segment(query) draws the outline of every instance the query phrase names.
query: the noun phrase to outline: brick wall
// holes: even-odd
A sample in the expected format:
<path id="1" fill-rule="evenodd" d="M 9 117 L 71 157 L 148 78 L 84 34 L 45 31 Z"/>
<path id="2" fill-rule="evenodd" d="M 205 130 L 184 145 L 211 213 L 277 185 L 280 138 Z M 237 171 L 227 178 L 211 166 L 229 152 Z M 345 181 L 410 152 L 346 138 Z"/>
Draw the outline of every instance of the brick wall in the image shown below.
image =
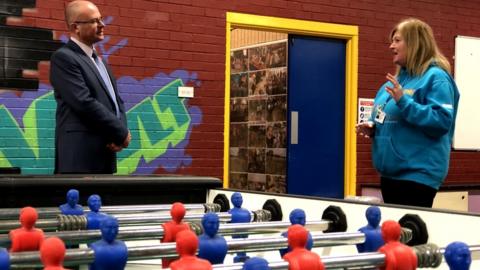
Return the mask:
<path id="1" fill-rule="evenodd" d="M 354 25 L 359 25 L 359 72 L 358 77 L 359 97 L 372 97 L 384 80 L 385 74 L 394 70 L 388 47 L 388 34 L 394 24 L 404 17 L 415 16 L 427 21 L 434 29 L 438 44 L 450 60 L 454 53 L 454 39 L 455 35 L 480 36 L 480 1 L 419 0 L 411 1 L 334 0 L 288 0 L 182 0 L 160 1 L 124 0 L 98 0 L 94 2 L 109 21 L 106 31 L 109 41 L 104 44 L 104 53 L 110 53 L 108 60 L 119 82 L 123 87 L 122 95 L 130 102 L 129 108 L 138 109 L 135 105 L 150 95 L 165 95 L 169 92 L 154 92 L 169 83 L 181 77 L 181 83 L 195 86 L 195 98 L 184 102 L 185 108 L 192 118 L 185 129 L 176 127 L 174 134 L 180 142 L 169 152 L 168 144 L 175 144 L 173 139 L 162 146 L 166 152 L 151 154 L 149 160 L 130 160 L 136 154 L 134 149 L 123 157 L 127 172 L 148 172 L 205 175 L 222 177 L 223 165 L 223 123 L 224 101 L 225 37 L 225 17 L 227 11 L 279 17 Z M 34 8 L 24 9 L 21 17 L 6 17 L 5 25 L 52 29 L 56 39 L 65 38 L 65 26 L 63 22 L 64 1 L 54 0 L 37 0 Z M 480 178 L 480 153 L 455 151 L 452 155 L 452 159 L 448 182 L 473 183 Z M 358 139 L 358 183 L 375 182 L 379 179 L 371 166 L 369 141 Z M 38 76 L 40 84 L 48 85 L 48 64 L 40 63 Z M 151 112 L 145 106 L 138 115 L 145 115 Z M 20 94 L 8 99 L 23 98 Z M 155 91 L 147 88 L 152 85 L 156 86 Z M 138 142 L 138 148 L 147 147 Z M 142 153 L 149 157 L 149 150 Z M 0 102 L 8 97 L 0 96 Z"/>

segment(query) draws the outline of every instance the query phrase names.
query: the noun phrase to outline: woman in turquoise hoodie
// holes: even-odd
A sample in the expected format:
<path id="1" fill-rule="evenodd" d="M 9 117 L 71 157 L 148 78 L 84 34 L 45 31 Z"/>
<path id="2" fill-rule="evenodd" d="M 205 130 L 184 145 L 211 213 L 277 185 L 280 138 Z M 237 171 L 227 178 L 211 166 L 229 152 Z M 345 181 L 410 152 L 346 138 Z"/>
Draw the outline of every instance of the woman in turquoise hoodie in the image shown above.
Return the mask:
<path id="1" fill-rule="evenodd" d="M 409 18 L 398 23 L 390 34 L 391 41 L 390 48 L 393 55 L 393 61 L 397 66 L 397 71 L 395 75 L 388 73 L 386 77 L 387 81 L 379 90 L 375 98 L 371 121 L 357 125 L 357 133 L 363 136 L 372 138 L 372 158 L 374 166 L 381 176 L 381 189 L 384 202 L 398 204 L 431 207 L 437 191 L 443 182 L 448 172 L 451 145 L 459 97 L 459 93 L 455 83 L 450 74 L 450 63 L 437 47 L 431 27 L 423 21 L 413 18 Z"/>

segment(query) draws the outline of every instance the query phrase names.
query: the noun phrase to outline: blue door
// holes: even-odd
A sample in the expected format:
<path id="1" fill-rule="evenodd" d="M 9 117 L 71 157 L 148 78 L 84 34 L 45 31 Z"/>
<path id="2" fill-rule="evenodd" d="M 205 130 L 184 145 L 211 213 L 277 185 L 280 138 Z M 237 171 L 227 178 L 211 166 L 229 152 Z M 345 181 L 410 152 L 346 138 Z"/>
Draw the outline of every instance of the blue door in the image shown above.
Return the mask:
<path id="1" fill-rule="evenodd" d="M 344 156 L 345 134 L 345 93 L 346 89 L 345 74 L 346 50 L 345 41 L 334 39 L 290 35 L 288 53 L 288 119 L 289 123 L 287 164 L 287 193 L 292 194 L 340 198 L 344 198 Z"/>

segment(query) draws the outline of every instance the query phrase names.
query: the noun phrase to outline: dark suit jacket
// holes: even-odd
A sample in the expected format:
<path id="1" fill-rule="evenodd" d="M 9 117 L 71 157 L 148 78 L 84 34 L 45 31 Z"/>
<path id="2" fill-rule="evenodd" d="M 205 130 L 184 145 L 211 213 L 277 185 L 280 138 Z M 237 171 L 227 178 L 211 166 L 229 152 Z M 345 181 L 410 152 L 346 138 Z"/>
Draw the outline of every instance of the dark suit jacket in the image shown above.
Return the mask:
<path id="1" fill-rule="evenodd" d="M 106 145 L 113 142 L 121 146 L 128 134 L 124 104 L 119 96 L 115 79 L 107 64 L 105 64 L 115 90 L 121 117 L 117 118 L 115 114 L 115 106 L 104 82 L 94 63 L 76 43 L 70 40 L 67 44 L 55 52 L 51 58 L 50 81 L 54 88 L 54 93 L 57 104 L 56 117 L 55 144 L 55 173 L 112 173 L 116 171 L 116 154 L 108 149 Z"/>

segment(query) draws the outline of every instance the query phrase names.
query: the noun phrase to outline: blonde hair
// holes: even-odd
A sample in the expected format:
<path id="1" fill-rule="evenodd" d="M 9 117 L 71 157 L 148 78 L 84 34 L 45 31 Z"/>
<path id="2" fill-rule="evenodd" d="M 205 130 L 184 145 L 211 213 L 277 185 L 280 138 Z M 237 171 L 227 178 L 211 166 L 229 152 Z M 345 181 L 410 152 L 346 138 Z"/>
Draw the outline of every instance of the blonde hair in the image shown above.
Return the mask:
<path id="1" fill-rule="evenodd" d="M 410 75 L 417 76 L 422 75 L 428 68 L 430 64 L 435 63 L 435 64 L 449 73 L 451 73 L 451 69 L 449 61 L 447 59 L 441 52 L 437 45 L 434 37 L 432 28 L 427 23 L 415 18 L 409 18 L 401 21 L 393 28 L 390 34 L 391 41 L 397 30 L 401 35 L 406 45 L 407 51 L 406 64 L 405 68 Z M 397 68 L 397 75 L 400 69 L 401 68 Z"/>

